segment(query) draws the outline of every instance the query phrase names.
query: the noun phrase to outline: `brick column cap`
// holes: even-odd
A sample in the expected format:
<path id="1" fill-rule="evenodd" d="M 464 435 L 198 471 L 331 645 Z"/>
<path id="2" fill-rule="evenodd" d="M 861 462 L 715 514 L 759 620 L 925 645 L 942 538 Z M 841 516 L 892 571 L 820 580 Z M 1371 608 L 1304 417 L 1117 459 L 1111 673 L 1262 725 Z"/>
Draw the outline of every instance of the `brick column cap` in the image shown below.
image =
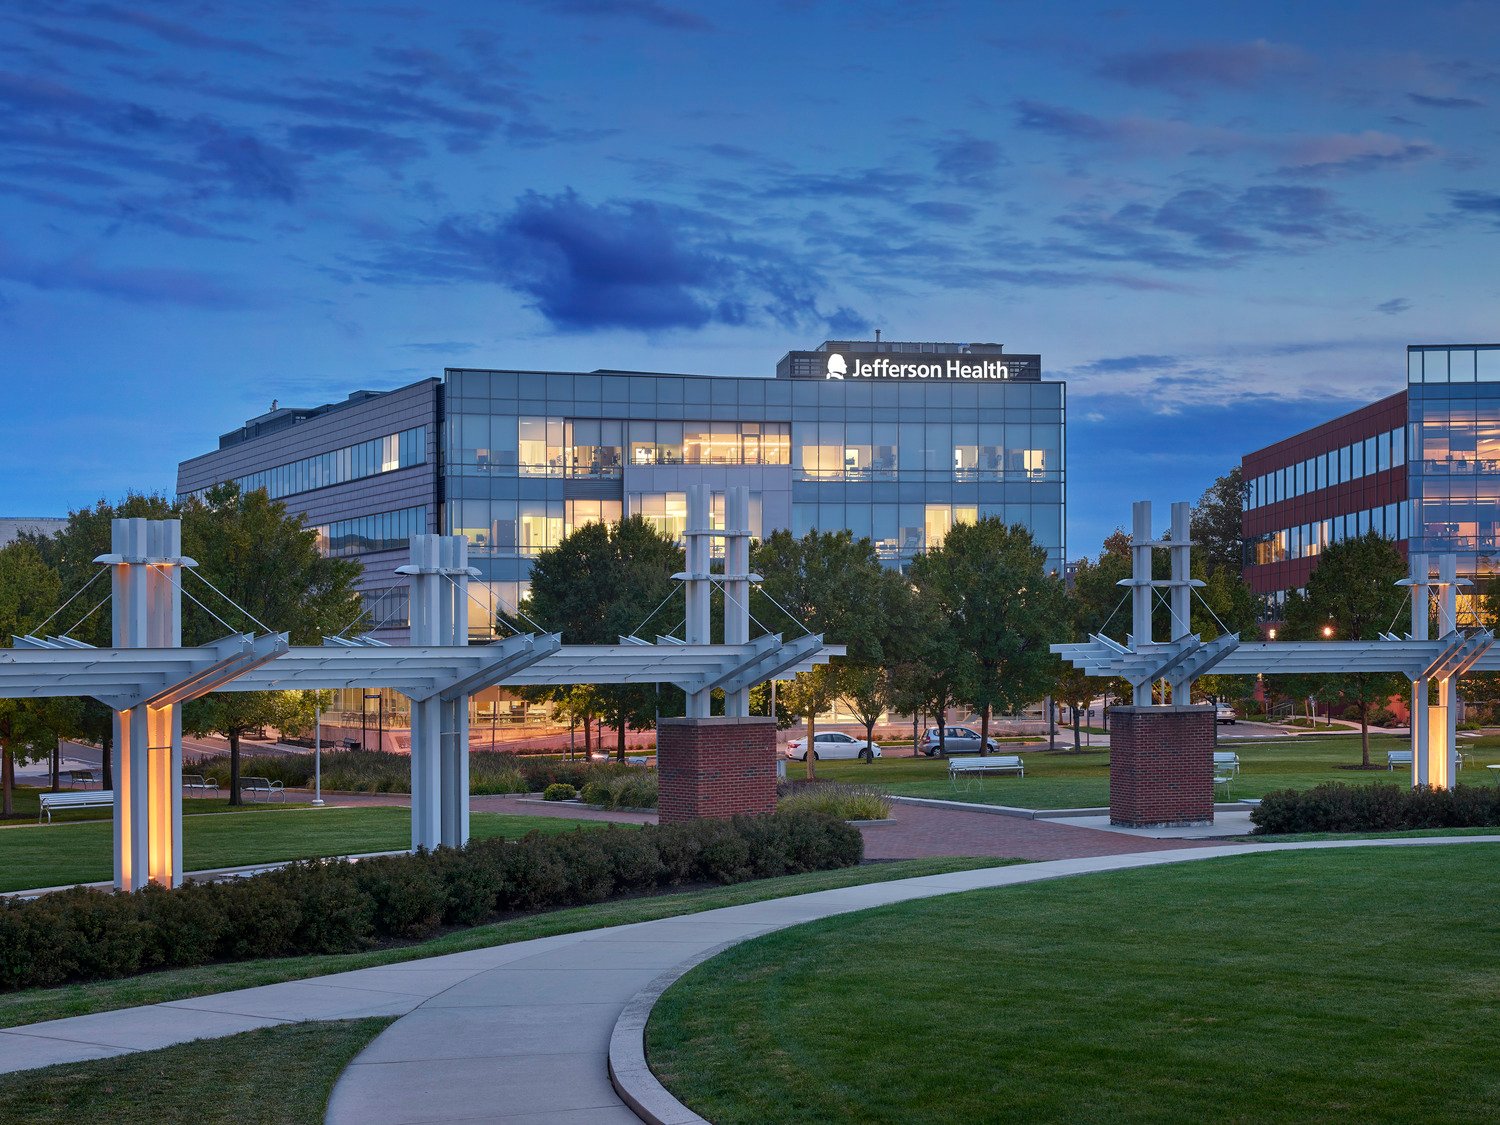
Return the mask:
<path id="1" fill-rule="evenodd" d="M 660 727 L 685 727 L 689 728 L 725 726 L 755 726 L 775 724 L 776 720 L 773 716 L 713 716 L 711 717 L 663 717 L 658 722 Z"/>
<path id="2" fill-rule="evenodd" d="M 1217 709 L 1214 704 L 1193 704 L 1191 705 L 1118 705 L 1109 707 L 1110 714 L 1127 714 L 1131 715 L 1215 713 Z"/>

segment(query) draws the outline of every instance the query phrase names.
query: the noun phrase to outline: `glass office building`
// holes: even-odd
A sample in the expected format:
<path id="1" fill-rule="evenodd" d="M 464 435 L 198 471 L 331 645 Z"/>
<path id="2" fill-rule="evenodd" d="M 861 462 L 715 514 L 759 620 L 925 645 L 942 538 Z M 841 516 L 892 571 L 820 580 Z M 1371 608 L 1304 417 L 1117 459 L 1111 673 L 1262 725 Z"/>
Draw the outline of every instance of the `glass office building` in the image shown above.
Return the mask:
<path id="1" fill-rule="evenodd" d="M 1402 391 L 1243 457 L 1245 578 L 1265 602 L 1268 617 L 1276 617 L 1288 591 L 1303 588 L 1322 551 L 1339 540 L 1373 531 L 1395 541 L 1402 551 L 1457 555 L 1460 576 L 1485 579 L 1500 570 L 1500 345 L 1413 345 L 1407 348 L 1407 387 Z"/>
<path id="2" fill-rule="evenodd" d="M 740 377 L 619 371 L 563 372 L 450 368 L 441 377 L 382 394 L 358 392 L 344 402 L 303 410 L 276 408 L 221 438 L 218 451 L 182 463 L 177 489 L 186 494 L 232 478 L 248 488 L 263 487 L 317 527 L 327 552 L 361 559 L 376 634 L 394 640 L 406 623 L 404 596 L 395 568 L 405 561 L 405 538 L 415 530 L 466 535 L 480 579 L 471 616 L 474 633 L 485 634 L 496 611 L 524 598 L 532 559 L 580 525 L 639 513 L 672 536 L 683 532 L 688 485 L 706 482 L 714 494 L 715 519 L 722 520 L 724 490 L 742 484 L 750 489 L 754 533 L 846 529 L 871 539 L 883 561 L 895 568 L 942 541 L 952 526 L 991 515 L 1029 527 L 1060 574 L 1065 560 L 1065 385 L 1041 379 L 1040 356 L 1007 354 L 1001 345 L 881 341 L 829 341 L 810 351 L 790 351 L 766 377 Z"/>

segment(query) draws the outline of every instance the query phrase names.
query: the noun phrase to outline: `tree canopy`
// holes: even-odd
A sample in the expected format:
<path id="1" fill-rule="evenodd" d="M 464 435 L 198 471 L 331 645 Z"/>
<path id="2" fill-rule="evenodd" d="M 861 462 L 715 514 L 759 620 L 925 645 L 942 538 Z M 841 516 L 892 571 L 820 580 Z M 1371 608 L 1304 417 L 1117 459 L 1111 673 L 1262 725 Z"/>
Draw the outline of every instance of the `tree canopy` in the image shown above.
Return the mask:
<path id="1" fill-rule="evenodd" d="M 1023 524 L 1007 524 L 993 517 L 953 527 L 941 546 L 912 560 L 910 581 L 939 613 L 929 627 L 951 635 L 959 662 L 955 676 L 957 695 L 981 713 L 981 737 L 986 739 L 992 712 L 1013 713 L 1049 692 L 1055 681 L 1056 665 L 1048 646 L 1068 637 L 1070 631 L 1063 583 L 1046 569 L 1046 553 Z"/>

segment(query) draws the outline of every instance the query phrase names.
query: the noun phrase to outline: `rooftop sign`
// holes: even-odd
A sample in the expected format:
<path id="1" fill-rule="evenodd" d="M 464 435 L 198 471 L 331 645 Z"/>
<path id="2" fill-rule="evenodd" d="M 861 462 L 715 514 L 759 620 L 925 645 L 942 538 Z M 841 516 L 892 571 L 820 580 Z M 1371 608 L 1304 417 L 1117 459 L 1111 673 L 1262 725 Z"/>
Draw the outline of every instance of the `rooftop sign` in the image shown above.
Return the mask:
<path id="1" fill-rule="evenodd" d="M 1040 359 L 1034 355 L 906 352 L 872 353 L 845 351 L 791 352 L 779 367 L 778 374 L 795 378 L 841 381 L 965 381 L 1000 382 L 1040 380 Z"/>

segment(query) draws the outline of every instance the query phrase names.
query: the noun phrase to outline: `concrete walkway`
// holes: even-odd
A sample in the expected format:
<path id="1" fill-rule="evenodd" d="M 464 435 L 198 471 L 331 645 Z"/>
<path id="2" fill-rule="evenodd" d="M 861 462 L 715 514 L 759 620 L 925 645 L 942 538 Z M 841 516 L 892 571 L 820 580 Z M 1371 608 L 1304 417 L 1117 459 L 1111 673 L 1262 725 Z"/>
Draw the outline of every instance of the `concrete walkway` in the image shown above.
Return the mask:
<path id="1" fill-rule="evenodd" d="M 780 899 L 215 995 L 0 1030 L 0 1072 L 123 1054 L 287 1022 L 383 1015 L 402 1016 L 347 1067 L 334 1092 L 326 1120 L 335 1125 L 414 1125 L 425 1122 L 631 1122 L 637 1119 L 614 1091 L 606 1068 L 609 1037 L 629 1000 L 662 973 L 722 945 L 806 921 L 906 900 L 1083 874 L 1270 851 L 1340 847 L 1436 847 L 1500 842 L 1500 835 L 1417 839 L 1201 847 L 1075 858 L 872 884 Z"/>

